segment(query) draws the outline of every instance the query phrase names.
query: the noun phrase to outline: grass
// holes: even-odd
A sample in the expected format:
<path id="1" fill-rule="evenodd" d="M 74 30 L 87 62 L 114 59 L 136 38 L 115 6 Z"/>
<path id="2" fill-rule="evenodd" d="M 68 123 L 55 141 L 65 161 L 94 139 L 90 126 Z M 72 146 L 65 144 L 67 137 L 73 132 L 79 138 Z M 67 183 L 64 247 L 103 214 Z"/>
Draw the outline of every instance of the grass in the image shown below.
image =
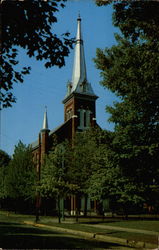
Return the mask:
<path id="1" fill-rule="evenodd" d="M 60 233 L 55 232 L 51 231 L 43 230 L 29 226 L 23 226 L 19 224 L 7 223 L 9 224 L 0 224 L 0 237 L 1 247 L 3 248 L 34 249 L 32 248 L 48 249 L 63 248 L 67 249 L 76 248 L 88 248 L 99 249 L 103 248 L 107 249 L 114 248 L 112 247 L 117 248 L 117 244 L 111 244 L 89 240 L 81 239 L 80 237 L 76 237 L 71 235 Z"/>
<path id="2" fill-rule="evenodd" d="M 35 221 L 35 216 L 25 215 L 17 215 L 12 213 L 8 214 L 5 212 L 0 212 L 0 234 L 2 234 L 3 244 L 5 244 L 1 247 L 14 248 L 9 245 L 11 241 L 16 249 L 16 244 L 20 244 L 19 247 L 22 248 L 21 244 L 25 245 L 26 244 L 25 248 L 28 248 L 28 239 L 31 244 L 32 248 L 62 248 L 57 244 L 60 244 L 64 248 L 94 248 L 92 249 L 104 248 L 109 249 L 114 248 L 113 244 L 104 243 L 91 240 L 84 240 L 77 236 L 70 235 L 62 233 L 58 233 L 52 230 L 47 229 L 43 230 L 32 226 L 22 225 L 23 221 Z M 111 230 L 90 226 L 93 224 L 100 225 L 107 225 L 119 227 L 123 227 L 137 229 L 141 229 L 145 230 L 159 232 L 159 221 L 141 220 L 133 220 L 127 221 L 121 220 L 116 221 L 108 219 L 103 222 L 97 220 L 92 223 L 85 221 L 87 224 L 87 226 L 83 226 L 82 224 L 78 223 L 69 223 L 67 218 L 65 222 L 60 224 L 56 222 L 58 218 L 48 217 L 44 217 L 40 217 L 39 224 L 50 225 L 70 229 L 88 232 L 126 239 L 131 240 L 149 242 L 147 243 L 157 244 L 157 237 L 153 235 L 144 234 L 140 233 L 132 232 L 121 231 L 116 228 L 115 230 L 111 229 Z M 120 248 L 116 244 L 115 249 Z M 22 239 L 22 243 L 20 243 Z"/>
<path id="3" fill-rule="evenodd" d="M 154 244 L 156 244 L 157 246 L 158 240 L 157 236 L 148 235 L 136 233 L 123 232 L 119 231 L 121 232 L 117 231 L 113 231 L 111 235 L 114 237 L 124 238 L 129 240 L 136 241 L 140 241 L 149 243 Z"/>
<path id="4" fill-rule="evenodd" d="M 96 241 L 92 239 L 83 239 L 83 238 L 65 233 L 59 233 L 55 231 L 51 230 L 35 228 L 34 226 L 21 224 L 24 220 L 28 219 L 34 221 L 35 218 L 32 216 L 27 216 L 10 214 L 8 217 L 4 213 L 0 215 L 0 247 L 7 249 L 46 249 L 87 249 L 85 248 L 92 249 L 121 249 L 121 246 L 116 244 Z M 122 246 L 122 250 L 126 247 Z"/>
<path id="5" fill-rule="evenodd" d="M 126 221 L 122 220 L 123 221 L 113 222 L 109 222 L 101 224 L 104 225 L 108 225 L 108 224 L 112 226 L 117 226 L 136 229 L 141 229 L 151 231 L 159 232 L 159 219 L 158 221 L 152 220 L 130 220 Z"/>
<path id="6" fill-rule="evenodd" d="M 156 244 L 158 243 L 158 238 L 154 235 L 147 235 L 139 233 L 131 232 L 125 232 L 116 230 L 112 230 L 94 227 L 89 226 L 85 227 L 81 224 L 67 224 L 61 223 L 61 224 L 49 221 L 45 218 L 42 218 L 40 222 L 41 224 L 48 225 L 52 225 L 58 227 L 66 228 L 69 229 L 73 229 L 79 231 L 89 232 L 93 233 L 106 235 L 114 237 L 122 238 L 130 240 L 141 241 L 149 243 Z M 147 229 L 149 228 L 142 228 L 143 223 L 141 223 L 140 226 L 141 226 L 140 228 L 145 230 L 145 229 L 149 230 Z M 131 228 L 131 227 L 128 222 L 126 223 L 130 226 L 127 228 Z M 154 227 L 152 228 L 155 228 L 156 224 L 154 222 Z M 133 222 L 136 223 L 136 228 L 138 228 L 137 226 L 137 222 Z M 115 223 L 110 224 L 114 226 L 115 226 Z M 126 227 L 126 225 L 122 227 Z M 121 227 L 120 223 L 119 224 Z M 107 225 L 106 223 L 105 225 Z M 103 226 L 103 223 L 102 224 Z"/>

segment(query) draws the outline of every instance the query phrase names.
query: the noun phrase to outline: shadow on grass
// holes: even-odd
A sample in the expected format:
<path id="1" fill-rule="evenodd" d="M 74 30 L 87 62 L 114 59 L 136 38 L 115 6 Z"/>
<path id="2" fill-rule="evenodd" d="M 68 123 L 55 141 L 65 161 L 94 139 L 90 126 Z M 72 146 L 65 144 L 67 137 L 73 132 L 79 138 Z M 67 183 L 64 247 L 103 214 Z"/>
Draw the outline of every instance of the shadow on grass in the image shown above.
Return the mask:
<path id="1" fill-rule="evenodd" d="M 111 223 L 110 224 L 115 222 L 119 222 L 119 220 L 111 220 L 105 219 L 101 221 L 87 221 L 79 222 L 79 224 L 93 224 L 91 225 L 95 224 L 93 225 L 98 224 L 102 224 L 109 223 L 107 224 Z"/>
<path id="2" fill-rule="evenodd" d="M 0 223 L 0 246 L 1 248 L 28 249 L 38 248 L 43 249 L 56 249 L 54 248 L 62 249 L 89 248 L 95 248 L 93 249 L 102 248 L 109 249 L 113 247 L 114 248 L 118 248 L 118 245 L 109 243 L 99 242 L 94 240 L 82 239 L 77 236 L 70 235 L 53 231 L 44 230 L 30 226 L 23 225 L 14 223 L 10 223 L 6 222 L 8 223 Z"/>
<path id="3" fill-rule="evenodd" d="M 0 227 L 1 225 L 3 226 L 7 225 L 5 226 L 10 225 L 8 226 L 13 225 L 11 226 L 15 225 L 19 225 L 19 223 L 15 222 L 0 222 Z"/>

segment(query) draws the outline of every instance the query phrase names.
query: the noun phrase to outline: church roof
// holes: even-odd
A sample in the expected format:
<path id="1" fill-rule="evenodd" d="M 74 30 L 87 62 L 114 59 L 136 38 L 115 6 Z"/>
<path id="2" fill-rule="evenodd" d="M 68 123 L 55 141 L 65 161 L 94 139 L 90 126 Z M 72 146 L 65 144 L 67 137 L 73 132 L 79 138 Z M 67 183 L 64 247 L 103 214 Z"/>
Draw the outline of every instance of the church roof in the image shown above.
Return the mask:
<path id="1" fill-rule="evenodd" d="M 39 146 L 39 141 L 37 140 L 28 145 L 32 148 L 33 149 L 34 149 Z"/>
<path id="2" fill-rule="evenodd" d="M 70 94 L 75 93 L 79 93 L 87 95 L 89 95 L 97 97 L 94 92 L 90 83 L 88 82 L 87 77 L 86 67 L 84 49 L 84 44 L 82 36 L 81 27 L 81 20 L 80 15 L 77 20 L 77 32 L 75 45 L 74 58 L 73 71 L 72 78 L 71 82 L 68 82 L 68 88 L 67 95 L 64 97 L 67 98 Z"/>
<path id="3" fill-rule="evenodd" d="M 60 125 L 54 129 L 49 132 L 49 137 L 50 137 L 55 134 L 61 131 L 61 128 L 62 130 L 65 126 L 70 125 L 72 125 L 72 118 L 70 118 L 70 119 Z M 38 148 L 39 146 L 39 140 L 37 140 L 33 142 L 30 144 L 30 146 L 33 150 L 34 149 Z"/>

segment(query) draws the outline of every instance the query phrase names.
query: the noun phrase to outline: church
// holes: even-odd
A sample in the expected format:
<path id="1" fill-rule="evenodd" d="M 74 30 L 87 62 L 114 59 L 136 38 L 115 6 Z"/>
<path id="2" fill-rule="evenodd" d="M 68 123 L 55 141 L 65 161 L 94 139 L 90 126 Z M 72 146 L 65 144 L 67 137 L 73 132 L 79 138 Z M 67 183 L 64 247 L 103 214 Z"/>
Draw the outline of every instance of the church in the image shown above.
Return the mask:
<path id="1" fill-rule="evenodd" d="M 67 83 L 67 92 L 63 100 L 64 108 L 64 122 L 57 128 L 51 131 L 48 126 L 47 110 L 45 110 L 43 124 L 43 126 L 39 134 L 39 139 L 31 144 L 33 155 L 34 161 L 36 164 L 37 171 L 39 174 L 40 179 L 40 170 L 45 154 L 47 154 L 52 147 L 55 135 L 59 144 L 66 139 L 70 140 L 74 137 L 76 132 L 84 131 L 86 129 L 90 127 L 94 127 L 97 125 L 96 120 L 96 102 L 97 96 L 94 92 L 91 85 L 88 81 L 86 67 L 84 49 L 84 44 L 81 31 L 81 20 L 80 15 L 77 20 L 77 33 L 75 42 L 74 55 L 74 59 L 72 76 L 72 80 Z M 75 215 L 76 207 L 76 200 L 74 196 L 71 196 L 70 199 L 70 206 L 69 204 L 70 215 Z M 91 209 L 91 206 L 95 210 L 96 203 L 94 201 L 92 206 L 91 201 L 87 201 L 90 203 L 86 206 Z"/>

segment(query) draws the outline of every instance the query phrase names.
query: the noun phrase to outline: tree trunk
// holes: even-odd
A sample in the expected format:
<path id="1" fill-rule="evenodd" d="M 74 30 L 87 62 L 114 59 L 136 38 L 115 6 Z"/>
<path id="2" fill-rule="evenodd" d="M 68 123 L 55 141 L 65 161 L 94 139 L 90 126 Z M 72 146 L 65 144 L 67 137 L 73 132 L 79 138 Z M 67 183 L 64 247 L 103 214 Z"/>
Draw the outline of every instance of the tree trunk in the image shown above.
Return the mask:
<path id="1" fill-rule="evenodd" d="M 125 218 L 125 220 L 128 220 L 128 208 L 126 204 L 124 204 L 123 207 L 124 214 Z"/>
<path id="2" fill-rule="evenodd" d="M 78 218 L 79 212 L 79 199 L 77 194 L 76 197 L 76 222 L 80 221 L 79 220 L 79 216 Z"/>
<path id="3" fill-rule="evenodd" d="M 58 196 L 58 222 L 61 223 L 61 217 L 60 204 L 60 196 Z"/>
<path id="4" fill-rule="evenodd" d="M 40 219 L 39 216 L 39 208 L 36 208 L 36 222 L 37 224 Z"/>
<path id="5" fill-rule="evenodd" d="M 62 211 L 62 220 L 64 221 L 65 220 L 64 207 L 64 198 L 61 199 Z"/>
<path id="6" fill-rule="evenodd" d="M 88 197 L 89 196 L 85 195 L 85 199 L 84 203 L 85 201 L 84 206 L 84 215 L 86 218 L 87 214 L 87 205 Z"/>
<path id="7" fill-rule="evenodd" d="M 17 214 L 17 208 L 18 200 L 15 198 L 13 202 L 14 204 L 14 213 Z"/>
<path id="8" fill-rule="evenodd" d="M 41 201 L 40 194 L 38 191 L 36 198 L 36 223 L 40 220 L 39 215 L 40 215 L 40 211 Z"/>

